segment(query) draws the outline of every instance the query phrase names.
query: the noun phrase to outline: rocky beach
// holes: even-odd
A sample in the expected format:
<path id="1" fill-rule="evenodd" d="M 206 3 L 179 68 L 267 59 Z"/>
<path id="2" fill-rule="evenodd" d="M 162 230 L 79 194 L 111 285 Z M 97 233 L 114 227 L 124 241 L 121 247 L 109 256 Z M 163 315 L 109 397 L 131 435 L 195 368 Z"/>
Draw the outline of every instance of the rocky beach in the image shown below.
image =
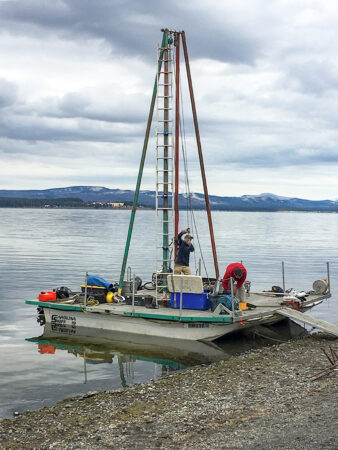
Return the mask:
<path id="1" fill-rule="evenodd" d="M 316 336 L 248 352 L 209 366 L 200 366 L 182 371 L 149 383 L 117 391 L 91 392 L 84 396 L 66 399 L 51 408 L 28 412 L 11 419 L 5 419 L 0 424 L 0 447 L 6 449 L 79 449 L 126 448 L 145 449 L 170 448 L 231 449 L 337 449 L 338 435 L 338 382 L 337 371 L 331 371 L 329 375 L 313 381 L 311 376 L 331 365 L 321 349 L 337 348 L 337 341 L 321 336 Z"/>

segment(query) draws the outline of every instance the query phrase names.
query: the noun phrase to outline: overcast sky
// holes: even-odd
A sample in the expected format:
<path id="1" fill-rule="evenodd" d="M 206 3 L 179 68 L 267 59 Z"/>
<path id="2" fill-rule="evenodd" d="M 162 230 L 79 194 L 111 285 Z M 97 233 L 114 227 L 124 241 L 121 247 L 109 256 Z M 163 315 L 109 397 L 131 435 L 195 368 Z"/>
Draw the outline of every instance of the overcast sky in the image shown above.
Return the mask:
<path id="1" fill-rule="evenodd" d="M 211 194 L 236 196 L 269 192 L 279 195 L 315 199 L 337 199 L 338 194 L 338 3 L 334 0 L 239 0 L 233 1 L 165 0 L 0 0 L 0 160 L 1 164 L 0 189 L 41 189 L 79 185 L 90 185 L 130 189 L 135 187 L 156 68 L 156 48 L 161 39 L 161 28 L 166 27 L 186 32 L 209 190 Z M 188 98 L 184 89 L 185 128 L 192 191 L 202 192 Z M 153 183 L 155 144 L 151 139 L 141 189 L 154 189 Z M 186 82 L 182 67 L 182 83 Z"/>

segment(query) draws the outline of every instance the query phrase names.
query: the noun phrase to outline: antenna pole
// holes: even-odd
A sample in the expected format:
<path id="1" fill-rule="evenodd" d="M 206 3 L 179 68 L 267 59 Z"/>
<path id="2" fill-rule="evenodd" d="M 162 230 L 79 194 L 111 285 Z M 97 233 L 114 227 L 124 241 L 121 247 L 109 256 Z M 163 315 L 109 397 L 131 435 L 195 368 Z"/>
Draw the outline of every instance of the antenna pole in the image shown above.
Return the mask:
<path id="1" fill-rule="evenodd" d="M 180 33 L 175 33 L 176 43 L 175 41 L 176 49 L 176 76 L 175 85 L 176 89 L 175 108 L 175 196 L 174 198 L 175 202 L 175 227 L 174 234 L 175 238 L 178 234 L 179 216 L 179 132 L 180 120 L 179 113 L 180 73 Z M 176 257 L 178 246 L 175 241 L 175 257 Z"/>
<path id="2" fill-rule="evenodd" d="M 214 263 L 216 278 L 219 279 L 219 271 L 216 250 L 213 228 L 212 220 L 211 215 L 209 198 L 205 173 L 199 130 L 196 108 L 192 83 L 189 61 L 188 52 L 186 43 L 185 32 L 183 31 L 181 32 L 182 38 L 182 42 L 184 53 L 187 74 L 190 96 L 193 116 L 196 138 L 199 157 L 202 178 L 204 191 L 205 201 L 208 219 L 209 229 Z"/>

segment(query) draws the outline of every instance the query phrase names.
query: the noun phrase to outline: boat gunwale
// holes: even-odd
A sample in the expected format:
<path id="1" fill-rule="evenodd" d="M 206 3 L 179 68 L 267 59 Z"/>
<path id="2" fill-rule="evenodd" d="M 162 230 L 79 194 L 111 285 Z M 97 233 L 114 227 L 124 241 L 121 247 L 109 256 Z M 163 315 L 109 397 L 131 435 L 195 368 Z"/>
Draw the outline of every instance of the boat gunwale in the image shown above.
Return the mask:
<path id="1" fill-rule="evenodd" d="M 232 318 L 224 316 L 222 317 L 189 316 L 169 315 L 149 313 L 125 311 L 116 311 L 105 309 L 103 310 L 96 307 L 88 307 L 84 309 L 80 306 L 46 302 L 40 302 L 37 300 L 26 300 L 25 303 L 31 305 L 36 305 L 45 308 L 69 311 L 75 311 L 87 313 L 109 314 L 112 315 L 126 317 L 130 317 L 152 319 L 164 321 L 185 322 L 206 322 L 233 323 Z"/>

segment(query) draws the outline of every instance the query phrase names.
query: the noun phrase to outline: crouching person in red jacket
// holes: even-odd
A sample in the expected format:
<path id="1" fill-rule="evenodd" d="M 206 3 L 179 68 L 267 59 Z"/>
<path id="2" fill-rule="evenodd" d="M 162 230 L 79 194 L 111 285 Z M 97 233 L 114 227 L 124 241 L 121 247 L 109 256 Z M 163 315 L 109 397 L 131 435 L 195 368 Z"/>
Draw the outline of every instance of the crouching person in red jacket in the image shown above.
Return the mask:
<path id="1" fill-rule="evenodd" d="M 233 263 L 228 265 L 225 272 L 222 282 L 222 285 L 224 289 L 225 293 L 231 293 L 231 289 L 230 278 L 233 277 L 234 287 L 234 295 L 241 301 L 245 301 L 245 292 L 244 283 L 246 279 L 247 273 L 246 269 L 242 264 L 238 263 Z"/>

